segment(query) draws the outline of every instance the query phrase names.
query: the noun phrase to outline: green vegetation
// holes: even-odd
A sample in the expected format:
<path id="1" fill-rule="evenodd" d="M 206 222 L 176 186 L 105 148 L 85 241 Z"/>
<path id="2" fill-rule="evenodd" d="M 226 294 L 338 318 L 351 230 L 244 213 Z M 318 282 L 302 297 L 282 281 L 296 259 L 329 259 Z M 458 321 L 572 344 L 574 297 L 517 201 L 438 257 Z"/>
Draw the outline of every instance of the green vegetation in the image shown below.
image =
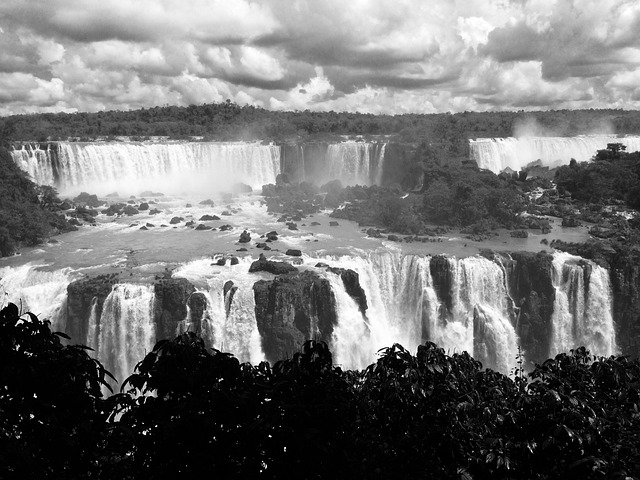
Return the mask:
<path id="1" fill-rule="evenodd" d="M 327 345 L 309 341 L 291 358 L 274 364 L 242 365 L 231 355 L 207 348 L 202 339 L 191 333 L 158 344 L 138 365 L 119 393 L 103 400 L 101 393 L 109 374 L 80 347 L 64 346 L 46 323 L 10 304 L 0 312 L 0 463 L 2 478 L 192 478 L 215 475 L 224 478 L 365 478 L 503 479 L 626 478 L 640 471 L 640 362 L 623 357 L 595 358 L 582 348 L 546 361 L 527 375 L 517 368 L 512 378 L 486 369 L 466 353 L 449 355 L 432 343 L 419 346 L 415 355 L 397 345 L 381 350 L 379 360 L 362 371 L 344 371 L 335 366 Z"/>
<path id="2" fill-rule="evenodd" d="M 482 234 L 499 227 L 520 228 L 523 220 L 518 216 L 527 206 L 525 192 L 536 183 L 523 181 L 506 176 L 498 176 L 489 171 L 479 169 L 470 163 L 459 166 L 453 165 L 441 166 L 432 162 L 420 162 L 417 155 L 416 163 L 424 174 L 424 182 L 421 190 L 406 195 L 400 187 L 346 187 L 338 196 L 334 193 L 328 200 L 328 206 L 337 207 L 344 202 L 349 202 L 346 206 L 333 212 L 333 216 L 357 221 L 363 224 L 377 225 L 402 234 L 423 234 L 429 231 L 433 225 L 464 227 L 469 233 Z"/>
<path id="3" fill-rule="evenodd" d="M 133 137 L 166 136 L 177 138 L 199 136 L 215 140 L 280 140 L 295 137 L 338 135 L 393 135 L 398 142 L 408 143 L 429 140 L 430 144 L 450 157 L 466 157 L 467 138 L 512 136 L 519 126 L 534 125 L 532 133 L 563 136 L 606 131 L 613 128 L 619 134 L 640 132 L 640 112 L 617 110 L 572 110 L 537 112 L 467 112 L 456 114 L 430 114 L 377 115 L 350 113 L 298 111 L 294 112 L 271 111 L 251 106 L 240 106 L 228 101 L 223 103 L 181 107 L 173 106 L 157 107 L 128 111 L 111 111 L 92 113 L 73 113 L 18 115 L 0 119 L 0 131 L 12 130 L 14 139 L 22 141 L 38 141 L 66 139 L 70 137 L 89 138 L 124 135 Z"/>
<path id="4" fill-rule="evenodd" d="M 12 160 L 9 151 L 5 148 L 0 146 L 0 256 L 7 256 L 13 254 L 21 246 L 33 246 L 39 244 L 50 235 L 74 229 L 62 216 L 54 212 L 56 203 L 60 203 L 53 187 L 40 187 L 33 183 L 28 177 Z"/>
<path id="5" fill-rule="evenodd" d="M 568 192 L 576 200 L 589 204 L 598 204 L 625 201 L 630 208 L 640 210 L 640 152 L 626 153 L 623 145 L 615 143 L 608 145 L 608 148 L 597 152 L 593 162 L 585 162 L 579 163 L 574 160 L 571 161 L 570 165 L 561 167 L 557 170 L 555 180 L 561 193 Z"/>

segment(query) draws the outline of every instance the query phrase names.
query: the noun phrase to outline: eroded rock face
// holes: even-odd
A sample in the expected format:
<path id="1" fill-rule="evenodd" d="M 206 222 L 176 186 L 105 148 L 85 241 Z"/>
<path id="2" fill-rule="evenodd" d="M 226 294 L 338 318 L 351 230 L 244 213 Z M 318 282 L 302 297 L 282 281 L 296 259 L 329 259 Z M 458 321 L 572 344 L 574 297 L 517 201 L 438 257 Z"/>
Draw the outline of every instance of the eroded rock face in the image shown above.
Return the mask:
<path id="1" fill-rule="evenodd" d="M 102 310 L 105 299 L 111 292 L 114 284 L 118 283 L 120 278 L 115 274 L 90 277 L 75 281 L 68 285 L 67 290 L 67 317 L 66 334 L 71 337 L 71 342 L 75 344 L 91 344 L 91 339 L 88 339 L 88 324 L 95 301 L 96 313 L 98 317 L 102 314 Z"/>
<path id="2" fill-rule="evenodd" d="M 259 260 L 253 262 L 250 267 L 249 270 L 250 273 L 254 272 L 265 271 L 277 275 L 279 275 L 296 272 L 299 270 L 297 268 L 286 262 L 279 262 L 275 261 L 267 260 L 264 254 L 260 254 Z"/>
<path id="3" fill-rule="evenodd" d="M 507 276 L 509 283 L 509 291 L 519 312 L 516 328 L 522 349 L 527 353 L 526 358 L 531 362 L 541 362 L 548 357 L 552 326 L 551 322 L 552 318 L 555 298 L 555 289 L 553 285 L 553 273 L 552 256 L 547 253 L 515 252 L 510 254 L 510 259 L 503 259 L 507 272 Z"/>
<path id="4" fill-rule="evenodd" d="M 155 295 L 155 310 L 154 315 L 156 323 L 157 339 L 173 338 L 176 333 L 178 323 L 186 318 L 187 312 L 187 303 L 196 289 L 187 279 L 181 278 L 162 277 L 157 279 L 154 285 Z M 193 314 L 192 318 L 197 318 Z"/>
<path id="5" fill-rule="evenodd" d="M 329 342 L 337 321 L 336 300 L 329 281 L 314 271 L 303 272 L 277 276 L 272 280 L 260 280 L 254 284 L 255 310 L 258 329 L 262 339 L 262 346 L 268 361 L 273 362 L 291 356 L 305 340 L 312 339 Z M 345 289 L 356 301 L 364 313 L 367 304 L 366 297 L 359 283 L 357 274 L 351 270 L 341 269 L 330 270 L 345 279 Z"/>
<path id="6" fill-rule="evenodd" d="M 617 342 L 622 354 L 640 358 L 640 258 L 624 258 L 614 259 L 611 264 L 610 276 L 613 293 L 613 316 L 617 325 Z"/>

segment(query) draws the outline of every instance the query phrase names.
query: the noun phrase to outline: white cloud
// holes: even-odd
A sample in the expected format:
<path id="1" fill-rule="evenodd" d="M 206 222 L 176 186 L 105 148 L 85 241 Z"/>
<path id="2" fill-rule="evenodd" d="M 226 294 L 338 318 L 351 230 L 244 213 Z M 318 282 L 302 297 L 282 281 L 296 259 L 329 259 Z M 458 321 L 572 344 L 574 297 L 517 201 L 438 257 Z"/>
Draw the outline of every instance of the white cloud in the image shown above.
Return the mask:
<path id="1" fill-rule="evenodd" d="M 3 0 L 0 4 L 0 112 L 48 111 L 53 108 L 91 110 L 172 104 L 182 105 L 231 99 L 242 104 L 261 105 L 279 109 L 346 110 L 380 113 L 423 112 L 500 109 L 626 106 L 640 108 L 640 35 L 640 3 L 622 0 L 538 0 L 516 1 L 490 0 L 397 0 L 393 2 L 378 0 L 294 0 L 136 0 Z"/>

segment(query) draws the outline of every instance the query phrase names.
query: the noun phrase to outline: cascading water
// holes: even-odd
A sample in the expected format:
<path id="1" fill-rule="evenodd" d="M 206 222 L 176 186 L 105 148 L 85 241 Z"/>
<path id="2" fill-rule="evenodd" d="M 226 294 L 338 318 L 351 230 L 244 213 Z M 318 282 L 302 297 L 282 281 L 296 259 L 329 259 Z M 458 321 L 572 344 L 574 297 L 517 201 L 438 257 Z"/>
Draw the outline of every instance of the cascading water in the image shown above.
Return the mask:
<path id="1" fill-rule="evenodd" d="M 375 351 L 396 342 L 412 349 L 429 339 L 449 351 L 467 351 L 488 367 L 508 373 L 515 363 L 518 342 L 512 320 L 511 300 L 506 289 L 505 273 L 500 265 L 484 258 L 472 257 L 462 259 L 448 258 L 447 262 L 453 282 L 445 287 L 452 307 L 447 311 L 445 298 L 438 298 L 430 270 L 431 257 L 385 253 L 366 256 L 327 258 L 327 263 L 338 261 L 341 267 L 350 268 L 358 273 L 369 303 L 366 324 L 354 305 L 345 299 L 340 302 L 339 285 L 334 279 L 332 285 L 338 301 L 338 326 L 333 334 L 337 360 L 349 368 L 361 368 L 371 363 Z"/>
<path id="2" fill-rule="evenodd" d="M 36 183 L 54 185 L 64 194 L 77 193 L 82 190 L 105 195 L 114 191 L 137 194 L 145 189 L 173 194 L 224 191 L 234 183 L 241 182 L 256 188 L 268 183 L 275 183 L 275 179 L 280 170 L 280 150 L 278 146 L 253 143 L 219 143 L 201 142 L 179 143 L 77 143 L 61 142 L 57 144 L 56 158 L 53 158 L 52 144 L 46 151 L 28 145 L 12 152 L 14 161 L 32 176 Z"/>
<path id="3" fill-rule="evenodd" d="M 593 355 L 608 356 L 617 353 L 614 324 L 612 315 L 611 288 L 607 270 L 592 262 L 563 252 L 555 252 L 553 260 L 553 282 L 556 292 L 552 321 L 552 328 L 549 357 L 552 357 L 561 352 L 566 352 L 584 345 Z"/>
<path id="4" fill-rule="evenodd" d="M 65 312 L 67 287 L 72 279 L 71 270 L 67 268 L 59 270 L 49 271 L 43 270 L 44 265 L 26 264 L 18 267 L 8 267 L 0 268 L 0 308 L 6 303 L 10 302 L 22 307 L 22 311 L 34 313 L 41 319 L 47 319 L 51 321 L 54 330 L 65 330 Z"/>
<path id="5" fill-rule="evenodd" d="M 627 151 L 631 152 L 640 150 L 640 137 L 631 136 L 625 137 L 618 137 L 614 135 L 587 135 L 589 136 L 562 137 L 482 138 L 470 141 L 470 157 L 477 162 L 479 167 L 498 173 L 508 167 L 515 171 L 519 171 L 530 163 L 540 160 L 543 166 L 553 167 L 568 164 L 572 158 L 580 162 L 589 160 L 596 154 L 597 150 L 605 149 L 608 143 L 621 143 L 627 146 Z"/>
<path id="6" fill-rule="evenodd" d="M 221 272 L 218 267 L 212 267 L 210 258 L 187 263 L 173 272 L 174 276 L 188 279 L 198 286 L 198 291 L 206 297 L 206 306 L 201 319 L 187 318 L 185 325 L 198 321 L 201 327 L 201 332 L 208 345 L 223 351 L 230 351 L 242 362 L 259 363 L 265 359 L 255 317 L 255 302 L 252 284 L 256 281 L 255 275 L 249 274 L 248 269 L 252 258 L 241 259 L 237 265 L 227 267 Z M 224 294 L 224 285 L 230 279 L 233 283 L 233 293 Z"/>
<path id="7" fill-rule="evenodd" d="M 107 370 L 114 374 L 118 381 L 122 382 L 132 373 L 135 366 L 153 347 L 156 340 L 156 332 L 154 318 L 154 303 L 155 297 L 153 285 L 121 284 L 116 284 L 104 302 L 102 314 L 95 328 L 98 337 L 96 355 Z M 95 344 L 93 339 L 87 339 L 87 345 Z"/>
<path id="8" fill-rule="evenodd" d="M 361 142 L 342 142 L 329 145 L 327 151 L 328 177 L 332 179 L 339 179 L 345 185 L 368 185 L 379 184 L 381 180 L 384 155 L 386 144 L 377 144 Z"/>

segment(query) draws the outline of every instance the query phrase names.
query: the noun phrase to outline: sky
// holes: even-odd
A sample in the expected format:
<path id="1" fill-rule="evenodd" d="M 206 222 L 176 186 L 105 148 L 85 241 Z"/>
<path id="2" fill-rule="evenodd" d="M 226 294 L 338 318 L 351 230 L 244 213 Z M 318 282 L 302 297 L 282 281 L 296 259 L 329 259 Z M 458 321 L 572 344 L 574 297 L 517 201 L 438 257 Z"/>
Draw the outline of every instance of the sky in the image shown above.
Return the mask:
<path id="1" fill-rule="evenodd" d="M 599 108 L 640 109 L 640 0 L 246 0 L 0 0 L 0 115 L 40 112 L 122 110 L 168 105 L 186 105 L 230 101 L 277 110 L 347 111 L 392 114 L 479 111 Z"/>

